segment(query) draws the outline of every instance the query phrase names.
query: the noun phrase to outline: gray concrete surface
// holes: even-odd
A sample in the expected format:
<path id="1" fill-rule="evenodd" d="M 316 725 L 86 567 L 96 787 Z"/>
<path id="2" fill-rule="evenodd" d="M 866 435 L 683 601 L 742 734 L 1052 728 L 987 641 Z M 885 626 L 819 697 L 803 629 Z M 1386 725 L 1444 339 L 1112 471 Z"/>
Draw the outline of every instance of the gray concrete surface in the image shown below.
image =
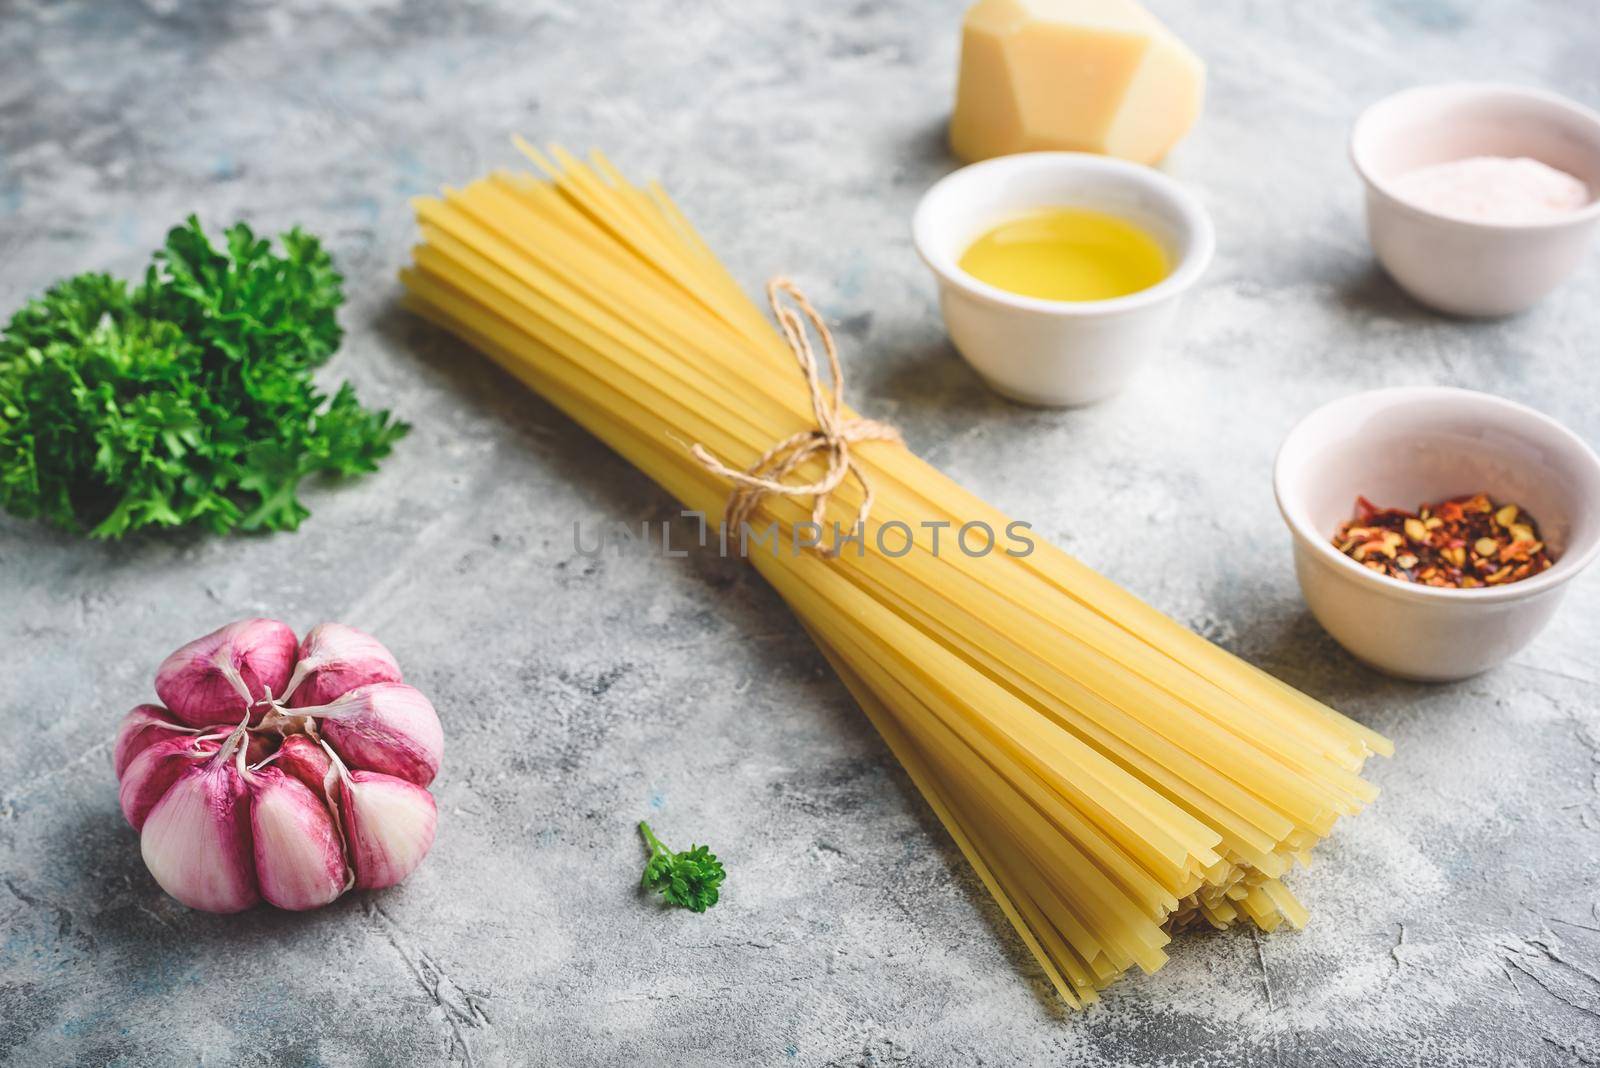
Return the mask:
<path id="1" fill-rule="evenodd" d="M 325 3 L 8 2 L 0 15 L 0 310 L 73 270 L 134 268 L 182 214 L 322 232 L 350 279 L 349 341 L 331 369 L 417 426 L 379 476 L 312 494 L 313 517 L 297 535 L 92 544 L 0 519 L 0 1060 L 12 1064 L 885 1064 L 1600 1064 L 1600 575 L 1580 580 L 1552 628 L 1510 666 L 1457 686 L 1386 682 L 1346 657 L 1304 611 L 1268 486 L 1275 443 L 1299 415 L 1326 399 L 1380 384 L 1449 382 L 1526 400 L 1600 442 L 1600 255 L 1560 294 L 1523 318 L 1480 325 L 1423 314 L 1373 270 L 1342 142 L 1355 111 L 1387 91 L 1421 81 L 1486 76 L 1545 84 L 1600 105 L 1600 26 L 1592 3 L 1450 0 L 1153 4 L 1211 63 L 1204 121 L 1170 163 L 1215 212 L 1220 256 L 1186 310 L 1174 349 L 1122 398 L 1080 413 L 1023 411 L 989 395 L 947 345 L 907 228 L 914 199 L 952 164 L 942 148 L 960 14 L 955 2 Z M 394 275 L 413 237 L 406 196 L 515 162 L 509 132 L 603 147 L 635 173 L 661 175 L 744 280 L 792 271 L 841 325 L 854 397 L 955 475 L 1197 629 L 1396 738 L 1399 756 L 1371 768 L 1385 795 L 1293 879 L 1315 916 L 1302 934 L 1187 936 L 1159 975 L 1127 978 L 1089 1013 L 1064 1013 L 902 773 L 774 595 L 741 566 L 703 558 L 585 561 L 571 550 L 575 518 L 670 518 L 675 506 L 639 475 L 464 348 L 394 310 Z M 408 884 L 305 915 L 200 916 L 162 896 L 118 813 L 108 745 L 119 713 L 148 696 L 155 663 L 172 647 L 229 619 L 259 612 L 305 627 L 332 618 L 377 632 L 442 711 L 448 737 L 437 847 Z M 705 916 L 662 910 L 636 893 L 641 815 L 672 841 L 710 841 L 731 870 L 724 904 Z"/>

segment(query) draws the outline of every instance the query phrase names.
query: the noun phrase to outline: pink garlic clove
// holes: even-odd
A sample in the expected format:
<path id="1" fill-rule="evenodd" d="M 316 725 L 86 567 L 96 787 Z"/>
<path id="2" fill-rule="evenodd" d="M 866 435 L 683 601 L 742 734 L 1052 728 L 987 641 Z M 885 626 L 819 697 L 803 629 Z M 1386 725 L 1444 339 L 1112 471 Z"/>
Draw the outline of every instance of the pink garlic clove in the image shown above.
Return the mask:
<path id="1" fill-rule="evenodd" d="M 280 621 L 256 618 L 231 623 L 176 650 L 159 666 L 154 689 L 176 719 L 195 727 L 221 722 L 235 723 L 249 710 L 254 723 L 265 711 L 264 699 L 285 692 L 295 661 L 296 641 L 293 631 Z"/>
<path id="2" fill-rule="evenodd" d="M 300 643 L 297 662 L 288 689 L 288 705 L 295 708 L 326 704 L 358 687 L 372 683 L 403 681 L 400 668 L 389 650 L 369 634 L 343 624 L 329 622 L 313 627 Z"/>
<path id="3" fill-rule="evenodd" d="M 163 890 L 186 906 L 205 911 L 227 914 L 244 910 L 260 901 L 252 845 L 249 792 L 232 758 L 237 739 L 231 739 L 212 759 L 185 769 L 149 814 L 141 833 L 141 848 L 146 865 Z"/>
<path id="4" fill-rule="evenodd" d="M 331 762 L 325 750 L 306 735 L 290 735 L 284 739 L 273 764 L 303 784 L 318 798 L 326 797 L 326 785 Z"/>
<path id="5" fill-rule="evenodd" d="M 442 757 L 443 733 L 436 711 L 426 697 L 414 688 L 400 683 L 376 683 L 356 688 L 327 705 L 298 710 L 316 719 L 320 732 L 349 766 L 400 777 L 419 786 L 428 786 L 437 775 Z"/>
<path id="6" fill-rule="evenodd" d="M 193 736 L 195 730 L 174 721 L 163 707 L 150 704 L 140 704 L 131 709 L 123 718 L 117 734 L 113 757 L 115 775 L 120 780 L 135 757 L 155 743 L 181 736 Z"/>
<path id="7" fill-rule="evenodd" d="M 222 744 L 217 739 L 197 739 L 194 735 L 182 734 L 157 741 L 140 752 L 128 765 L 123 774 L 119 790 L 119 800 L 124 816 L 136 831 L 142 829 L 151 811 L 185 771 L 215 754 Z"/>
<path id="8" fill-rule="evenodd" d="M 351 863 L 355 872 L 355 886 L 366 890 L 389 887 L 403 880 L 420 864 L 433 844 L 437 821 L 436 804 L 428 791 L 406 780 L 376 772 L 357 770 L 340 776 L 340 801 Z"/>
<path id="9" fill-rule="evenodd" d="M 314 792 L 295 777 L 272 765 L 256 771 L 245 771 L 245 781 L 250 793 L 250 815 L 255 871 L 262 898 L 275 906 L 291 910 L 313 909 L 329 903 L 344 892 L 349 880 L 340 836 L 327 807 L 320 799 L 321 787 Z"/>

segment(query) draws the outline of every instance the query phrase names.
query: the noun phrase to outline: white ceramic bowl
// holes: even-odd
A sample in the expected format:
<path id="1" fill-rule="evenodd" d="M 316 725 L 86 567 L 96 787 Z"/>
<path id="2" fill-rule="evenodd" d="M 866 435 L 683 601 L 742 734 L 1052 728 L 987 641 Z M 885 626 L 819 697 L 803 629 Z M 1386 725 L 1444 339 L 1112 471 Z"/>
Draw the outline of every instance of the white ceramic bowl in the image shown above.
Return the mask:
<path id="1" fill-rule="evenodd" d="M 1351 159 L 1366 188 L 1367 230 L 1374 252 L 1388 273 L 1415 299 L 1439 311 L 1464 316 L 1499 316 L 1525 310 L 1570 276 L 1582 260 L 1600 217 L 1600 148 L 1600 114 L 1554 93 L 1508 85 L 1462 83 L 1420 87 L 1394 94 L 1368 108 L 1355 122 L 1350 141 Z M 1586 181 L 1592 198 L 1588 207 L 1557 220 L 1514 225 L 1482 223 L 1426 211 L 1397 198 L 1390 189 L 1395 178 L 1417 168 L 1477 156 L 1530 157 Z"/>
<path id="2" fill-rule="evenodd" d="M 1361 393 L 1326 404 L 1303 419 L 1287 436 L 1275 461 L 1274 484 L 1278 505 L 1292 535 L 1297 576 L 1308 605 L 1322 626 L 1356 657 L 1389 674 L 1425 681 L 1455 680 L 1479 673 L 1504 661 L 1531 641 L 1552 615 L 1567 586 L 1600 552 L 1600 458 L 1580 439 L 1553 420 L 1525 406 L 1487 394 L 1452 388 L 1395 388 Z M 1331 540 L 1342 521 L 1351 518 L 1358 494 L 1380 506 L 1405 508 L 1482 491 L 1498 504 L 1515 503 L 1535 519 L 1555 562 L 1541 574 L 1502 586 L 1471 589 L 1433 588 L 1380 575 L 1339 552 Z"/>
<path id="3" fill-rule="evenodd" d="M 1030 405 L 1061 406 L 1088 404 L 1116 392 L 1155 350 L 1182 294 L 1194 283 L 1212 258 L 1215 241 L 1209 216 L 1197 200 L 1174 180 L 1148 167 L 1087 153 L 1043 152 L 999 157 L 957 170 L 939 181 L 923 196 L 914 216 L 913 235 L 918 253 L 937 278 L 941 307 L 948 332 L 960 353 L 997 392 Z M 981 282 L 958 267 L 959 258 L 975 240 L 994 227 L 1028 211 L 1065 206 L 1082 207 L 1117 215 L 1141 227 L 1162 245 L 1174 269 L 1159 284 L 1130 295 L 1103 301 L 1059 302 L 1018 295 Z"/>

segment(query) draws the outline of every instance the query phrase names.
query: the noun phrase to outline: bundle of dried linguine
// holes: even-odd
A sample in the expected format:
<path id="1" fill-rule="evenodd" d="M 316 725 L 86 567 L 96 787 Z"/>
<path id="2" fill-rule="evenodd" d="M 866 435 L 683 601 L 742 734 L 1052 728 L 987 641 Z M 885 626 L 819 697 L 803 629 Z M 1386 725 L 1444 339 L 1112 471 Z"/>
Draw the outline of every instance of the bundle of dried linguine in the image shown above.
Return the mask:
<path id="1" fill-rule="evenodd" d="M 782 545 L 750 551 L 749 559 L 794 609 L 904 766 L 1062 997 L 1081 1006 L 1128 967 L 1159 968 L 1173 930 L 1199 923 L 1224 928 L 1243 916 L 1266 931 L 1308 916 L 1279 878 L 1334 826 L 1377 794 L 1357 773 L 1370 752 L 1391 753 L 1389 741 L 1219 649 L 1044 542 L 1028 553 L 962 551 L 951 536 L 966 524 L 1005 532 L 1010 521 L 910 453 L 889 428 L 860 418 L 841 403 L 837 362 L 824 323 L 787 282 L 768 287 L 780 330 L 747 298 L 659 186 L 634 187 L 598 154 L 588 165 L 556 149 L 550 158 L 518 141 L 547 177 L 502 172 L 415 205 L 424 240 L 402 276 L 411 308 L 470 342 L 634 463 L 691 509 L 724 516 L 729 538 L 777 524 Z M 788 551 L 796 532 L 851 533 L 861 523 L 859 540 L 820 539 L 837 551 Z M 806 320 L 824 346 L 819 360 Z"/>

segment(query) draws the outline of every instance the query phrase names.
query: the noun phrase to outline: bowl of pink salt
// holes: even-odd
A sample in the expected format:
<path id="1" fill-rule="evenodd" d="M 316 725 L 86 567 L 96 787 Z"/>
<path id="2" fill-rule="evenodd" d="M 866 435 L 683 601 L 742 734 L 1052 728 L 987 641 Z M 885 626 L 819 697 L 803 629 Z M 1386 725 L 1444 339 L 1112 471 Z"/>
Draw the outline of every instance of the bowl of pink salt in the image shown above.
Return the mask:
<path id="1" fill-rule="evenodd" d="M 1600 114 L 1555 93 L 1511 85 L 1461 83 L 1416 87 L 1390 96 L 1369 107 L 1355 122 L 1350 143 L 1351 161 L 1366 187 L 1367 232 L 1378 261 L 1407 293 L 1430 308 L 1460 316 L 1501 316 L 1523 311 L 1563 283 L 1581 264 L 1600 222 Z"/>

